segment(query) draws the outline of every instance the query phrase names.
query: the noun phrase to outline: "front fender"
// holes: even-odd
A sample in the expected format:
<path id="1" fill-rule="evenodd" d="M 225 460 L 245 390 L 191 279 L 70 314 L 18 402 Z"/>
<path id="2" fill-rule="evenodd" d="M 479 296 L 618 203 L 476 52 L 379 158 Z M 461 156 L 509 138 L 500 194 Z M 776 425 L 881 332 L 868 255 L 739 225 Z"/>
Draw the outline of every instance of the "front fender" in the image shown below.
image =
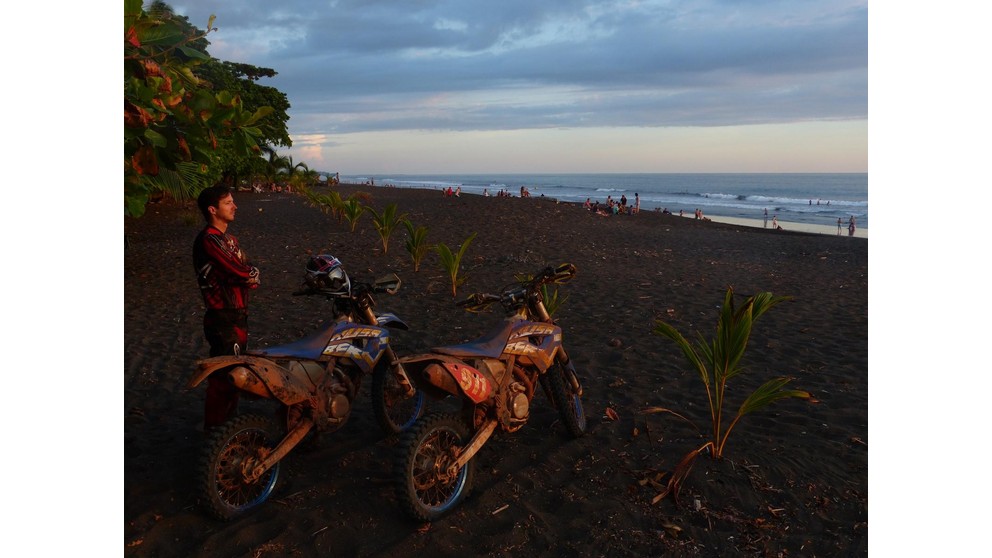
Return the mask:
<path id="1" fill-rule="evenodd" d="M 393 313 L 382 313 L 380 314 L 376 314 L 377 324 L 378 326 L 405 330 L 409 330 L 409 326 Z"/>

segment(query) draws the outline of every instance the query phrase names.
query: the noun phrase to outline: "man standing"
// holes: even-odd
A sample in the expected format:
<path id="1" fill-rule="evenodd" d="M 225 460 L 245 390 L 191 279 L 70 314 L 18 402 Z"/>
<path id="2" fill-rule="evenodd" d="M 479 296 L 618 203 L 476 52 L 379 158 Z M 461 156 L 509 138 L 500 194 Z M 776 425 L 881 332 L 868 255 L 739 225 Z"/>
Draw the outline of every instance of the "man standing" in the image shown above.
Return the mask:
<path id="1" fill-rule="evenodd" d="M 210 347 L 210 356 L 242 354 L 247 348 L 247 291 L 259 287 L 259 270 L 248 263 L 247 257 L 240 248 L 236 237 L 227 233 L 228 226 L 233 222 L 237 208 L 229 188 L 217 184 L 202 191 L 197 202 L 207 224 L 196 238 L 193 247 L 193 261 L 199 287 L 205 303 L 204 332 Z M 239 393 L 224 379 L 212 376 L 208 379 L 204 424 L 206 429 L 219 425 L 236 412 Z"/>

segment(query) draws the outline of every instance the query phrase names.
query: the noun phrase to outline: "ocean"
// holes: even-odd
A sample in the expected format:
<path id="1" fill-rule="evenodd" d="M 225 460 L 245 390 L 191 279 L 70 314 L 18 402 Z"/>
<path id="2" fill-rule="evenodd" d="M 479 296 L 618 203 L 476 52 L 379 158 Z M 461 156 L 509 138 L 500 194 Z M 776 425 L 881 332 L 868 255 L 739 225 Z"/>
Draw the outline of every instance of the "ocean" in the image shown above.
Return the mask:
<path id="1" fill-rule="evenodd" d="M 846 228 L 850 216 L 854 216 L 859 228 L 868 229 L 868 173 L 682 174 L 649 173 L 645 174 L 500 174 L 422 175 L 393 174 L 377 176 L 341 176 L 341 182 L 363 183 L 373 180 L 376 185 L 432 189 L 461 188 L 462 192 L 482 195 L 487 188 L 491 196 L 503 188 L 518 197 L 522 185 L 534 196 L 545 196 L 563 201 L 583 203 L 587 198 L 604 204 L 608 195 L 618 201 L 623 194 L 633 205 L 635 193 L 639 194 L 642 210 L 667 209 L 677 215 L 680 210 L 691 216 L 697 208 L 706 216 L 763 220 L 777 217 L 778 221 L 835 227 L 839 218 Z"/>

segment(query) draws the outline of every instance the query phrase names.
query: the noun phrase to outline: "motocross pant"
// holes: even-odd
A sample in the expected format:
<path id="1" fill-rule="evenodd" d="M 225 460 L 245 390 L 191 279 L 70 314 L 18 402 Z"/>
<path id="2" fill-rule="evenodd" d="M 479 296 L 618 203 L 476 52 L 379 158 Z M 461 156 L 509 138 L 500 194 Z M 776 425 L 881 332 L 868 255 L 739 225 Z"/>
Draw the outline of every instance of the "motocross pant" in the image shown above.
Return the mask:
<path id="1" fill-rule="evenodd" d="M 204 332 L 210 347 L 210 357 L 217 356 L 243 354 L 247 348 L 247 309 L 212 309 L 206 311 L 204 318 Z M 209 429 L 219 425 L 236 414 L 239 397 L 237 389 L 222 375 L 213 375 L 208 378 L 205 403 L 204 428 Z"/>

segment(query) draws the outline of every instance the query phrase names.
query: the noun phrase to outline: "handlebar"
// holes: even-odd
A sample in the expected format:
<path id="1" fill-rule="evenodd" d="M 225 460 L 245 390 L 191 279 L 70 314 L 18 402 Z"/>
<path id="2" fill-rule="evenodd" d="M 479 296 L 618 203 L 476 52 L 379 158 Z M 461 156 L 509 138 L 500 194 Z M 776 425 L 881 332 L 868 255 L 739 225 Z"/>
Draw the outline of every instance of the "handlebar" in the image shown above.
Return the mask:
<path id="1" fill-rule="evenodd" d="M 564 263 L 556 267 L 547 267 L 532 278 L 513 286 L 505 287 L 500 294 L 482 293 L 476 293 L 463 300 L 455 303 L 459 307 L 465 307 L 467 311 L 478 312 L 484 310 L 494 303 L 498 302 L 508 307 L 523 302 L 528 294 L 535 292 L 542 286 L 546 284 L 563 284 L 574 278 L 577 270 L 573 264 Z"/>

